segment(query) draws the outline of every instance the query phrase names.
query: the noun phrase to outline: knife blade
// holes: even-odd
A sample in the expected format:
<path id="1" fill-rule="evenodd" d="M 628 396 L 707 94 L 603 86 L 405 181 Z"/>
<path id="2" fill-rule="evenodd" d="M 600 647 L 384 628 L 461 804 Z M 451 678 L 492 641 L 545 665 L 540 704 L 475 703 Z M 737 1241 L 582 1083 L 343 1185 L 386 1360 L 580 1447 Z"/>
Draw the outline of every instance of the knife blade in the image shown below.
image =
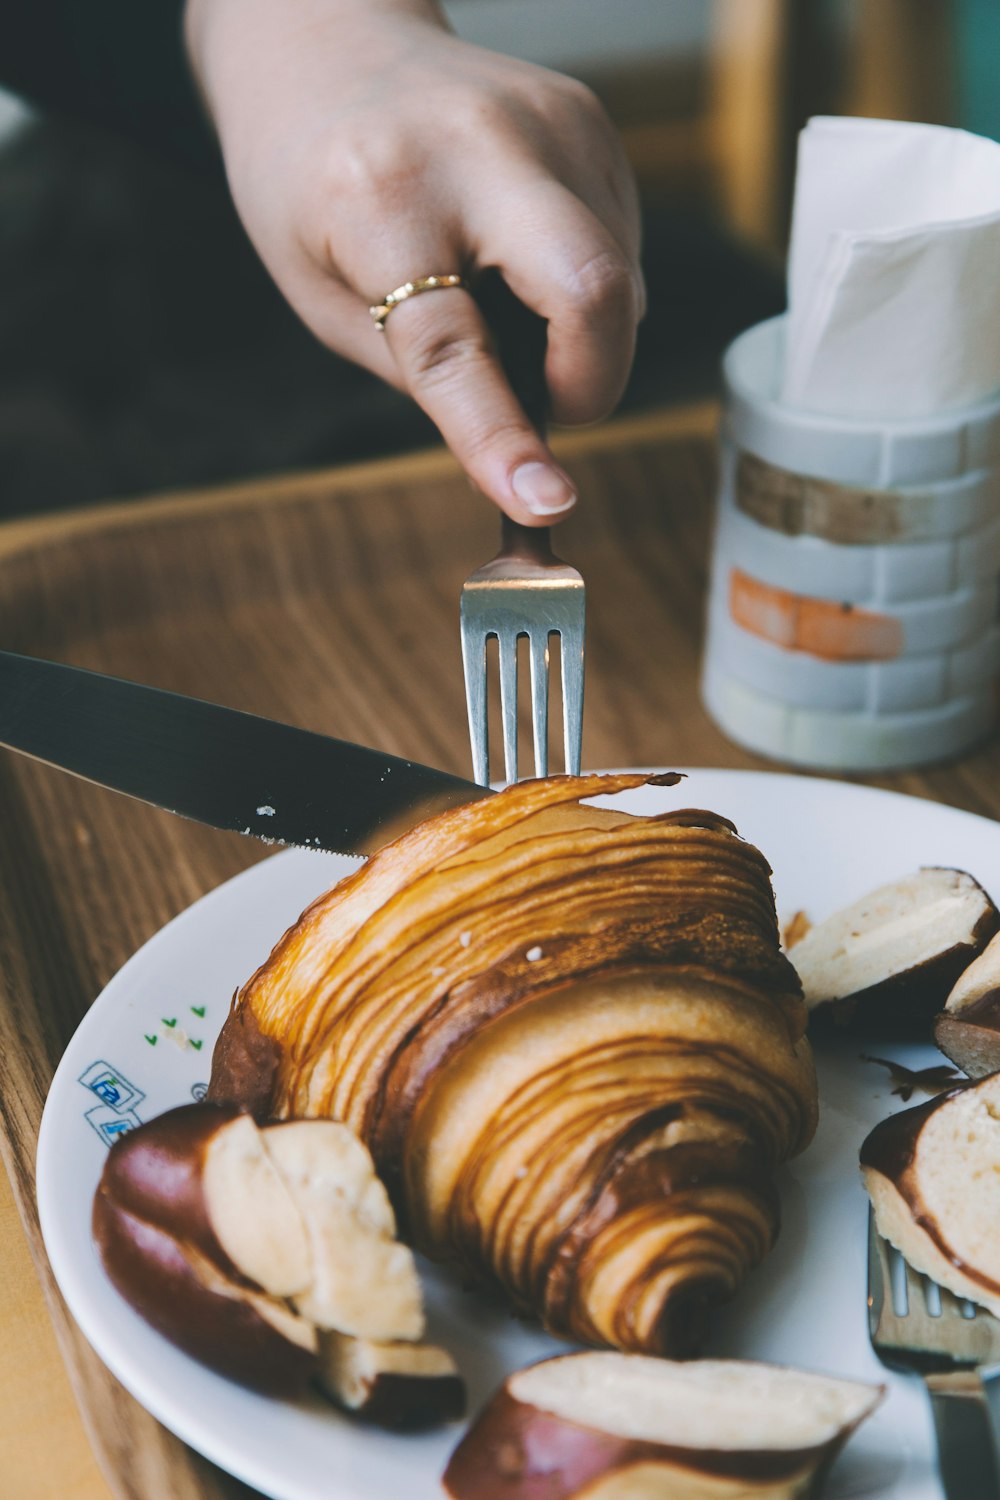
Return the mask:
<path id="1" fill-rule="evenodd" d="M 0 746 L 190 819 L 266 841 L 350 854 L 367 854 L 430 814 L 489 794 L 489 789 L 423 765 L 263 717 L 69 665 L 0 650 Z"/>

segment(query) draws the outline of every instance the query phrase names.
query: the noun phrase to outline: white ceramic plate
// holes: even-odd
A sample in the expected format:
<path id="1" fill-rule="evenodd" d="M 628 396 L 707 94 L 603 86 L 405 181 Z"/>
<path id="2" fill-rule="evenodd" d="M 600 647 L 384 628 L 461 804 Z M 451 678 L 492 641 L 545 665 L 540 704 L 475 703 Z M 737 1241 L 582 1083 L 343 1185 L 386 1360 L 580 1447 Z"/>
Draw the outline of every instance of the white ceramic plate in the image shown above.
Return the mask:
<path id="1" fill-rule="evenodd" d="M 307 902 L 353 866 L 353 860 L 289 850 L 255 866 L 199 901 L 146 944 L 108 985 L 82 1023 L 55 1076 L 42 1123 L 38 1160 L 39 1207 L 45 1243 L 62 1293 L 87 1337 L 118 1378 L 162 1423 L 221 1466 L 278 1500 L 430 1500 L 460 1428 L 415 1437 L 394 1436 L 353 1424 L 319 1398 L 289 1404 L 256 1396 L 202 1368 L 149 1329 L 107 1283 L 90 1240 L 90 1204 L 109 1142 L 123 1129 L 203 1092 L 212 1048 L 232 996 Z M 856 1166 L 858 1147 L 871 1125 L 897 1107 L 883 1069 L 860 1060 L 862 1045 L 841 1042 L 820 1052 L 821 1125 L 811 1148 L 781 1173 L 784 1224 L 777 1246 L 731 1307 L 720 1312 L 708 1353 L 772 1360 L 888 1383 L 889 1399 L 851 1443 L 832 1474 L 828 1495 L 900 1500 L 941 1500 L 926 1399 L 919 1383 L 891 1376 L 878 1365 L 868 1347 L 865 1301 L 866 1205 Z M 680 805 L 710 807 L 730 817 L 773 863 L 779 913 L 803 908 L 817 919 L 873 887 L 925 864 L 963 867 L 1000 894 L 1000 825 L 939 805 L 843 783 L 773 774 L 696 770 L 675 790 L 645 788 L 618 803 L 638 812 Z M 426 1266 L 431 1338 L 451 1348 L 467 1378 L 473 1412 L 509 1370 L 563 1346 L 465 1292 Z M 936 1058 L 930 1048 L 896 1046 L 891 1055 L 913 1067 Z"/>

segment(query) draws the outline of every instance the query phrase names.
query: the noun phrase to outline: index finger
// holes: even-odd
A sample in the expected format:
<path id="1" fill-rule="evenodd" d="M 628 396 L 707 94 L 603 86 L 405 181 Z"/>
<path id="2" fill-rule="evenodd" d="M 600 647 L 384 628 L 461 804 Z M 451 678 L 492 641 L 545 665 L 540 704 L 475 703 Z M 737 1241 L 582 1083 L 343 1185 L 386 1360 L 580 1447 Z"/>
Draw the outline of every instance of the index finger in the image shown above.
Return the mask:
<path id="1" fill-rule="evenodd" d="M 632 366 L 638 322 L 643 310 L 644 291 L 638 259 L 577 196 L 557 183 L 534 181 L 504 195 L 504 213 L 477 227 L 476 243 L 482 262 L 499 265 L 512 291 L 549 323 L 546 374 L 553 419 L 569 424 L 593 422 L 607 415 L 621 397 Z"/>
<path id="2" fill-rule="evenodd" d="M 407 389 L 438 427 L 444 438 L 476 485 L 514 519 L 530 525 L 550 524 L 565 517 L 576 502 L 575 490 L 516 397 L 498 359 L 487 323 L 469 292 L 456 288 L 410 299 L 392 310 L 384 329 Z"/>

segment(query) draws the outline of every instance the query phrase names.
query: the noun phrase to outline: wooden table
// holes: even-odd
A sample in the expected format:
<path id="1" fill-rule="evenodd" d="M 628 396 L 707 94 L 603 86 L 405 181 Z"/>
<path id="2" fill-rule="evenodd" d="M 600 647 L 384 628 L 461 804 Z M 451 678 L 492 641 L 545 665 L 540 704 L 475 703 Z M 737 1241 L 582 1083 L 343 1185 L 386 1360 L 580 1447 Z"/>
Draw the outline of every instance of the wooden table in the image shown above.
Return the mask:
<path id="1" fill-rule="evenodd" d="M 5 647 L 94 667 L 302 724 L 467 774 L 468 760 L 456 603 L 462 578 L 494 550 L 496 517 L 469 489 L 447 455 L 437 452 L 349 469 L 17 523 L 0 530 L 0 639 Z M 59 1302 L 39 1242 L 33 1192 L 34 1147 L 44 1094 L 60 1052 L 92 999 L 131 952 L 195 897 L 265 854 L 253 841 L 199 827 L 11 756 L 0 758 L 0 1141 L 13 1187 L 0 1190 L 0 1489 L 17 1500 L 212 1500 L 250 1493 L 191 1453 L 142 1412 L 92 1355 Z M 714 411 L 705 407 L 615 423 L 556 442 L 584 497 L 578 515 L 560 530 L 560 546 L 589 582 L 588 696 L 584 764 L 765 766 L 726 741 L 704 714 L 696 691 L 714 461 Z M 993 744 L 950 766 L 871 779 L 874 783 L 1000 817 L 998 746 Z"/>

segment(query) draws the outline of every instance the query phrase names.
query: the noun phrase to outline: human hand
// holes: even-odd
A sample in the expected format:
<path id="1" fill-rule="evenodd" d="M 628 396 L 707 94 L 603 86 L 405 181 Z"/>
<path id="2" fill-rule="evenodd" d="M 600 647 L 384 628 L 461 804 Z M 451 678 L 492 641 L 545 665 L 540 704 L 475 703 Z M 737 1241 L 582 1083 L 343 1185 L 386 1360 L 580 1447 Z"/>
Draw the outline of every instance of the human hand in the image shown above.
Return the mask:
<path id="1" fill-rule="evenodd" d="M 511 391 L 474 298 L 462 289 L 436 290 L 394 307 L 379 335 L 367 310 L 390 290 L 422 275 L 496 267 L 517 297 L 549 323 L 545 370 L 552 420 L 570 424 L 594 421 L 614 407 L 627 379 L 645 295 L 638 261 L 639 219 L 634 182 L 619 141 L 599 104 L 583 84 L 465 43 L 450 34 L 433 0 L 187 0 L 186 33 L 191 60 L 219 136 L 235 203 L 254 246 L 289 303 L 323 343 L 411 394 L 437 425 L 475 485 L 518 521 L 539 525 L 563 519 L 576 501 L 572 486 Z"/>

